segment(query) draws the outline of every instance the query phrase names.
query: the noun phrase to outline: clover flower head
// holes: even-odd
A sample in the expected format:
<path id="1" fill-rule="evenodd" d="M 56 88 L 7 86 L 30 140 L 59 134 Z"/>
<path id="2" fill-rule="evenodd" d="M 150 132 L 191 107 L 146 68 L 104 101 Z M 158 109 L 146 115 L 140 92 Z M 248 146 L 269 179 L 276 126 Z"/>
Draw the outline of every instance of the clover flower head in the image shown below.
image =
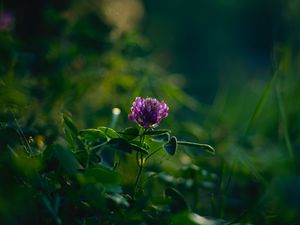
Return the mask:
<path id="1" fill-rule="evenodd" d="M 132 107 L 131 108 L 131 113 L 128 115 L 129 119 L 137 123 L 143 127 L 147 129 L 148 128 L 155 128 L 160 123 L 162 119 L 166 118 L 168 115 L 169 108 L 165 102 L 163 101 L 159 101 L 157 100 L 158 99 L 146 97 L 148 98 L 137 97 L 133 103 Z"/>
<path id="2" fill-rule="evenodd" d="M 1 12 L 0 15 L 0 31 L 6 31 L 10 30 L 13 26 L 14 20 L 14 16 L 9 12 Z"/>

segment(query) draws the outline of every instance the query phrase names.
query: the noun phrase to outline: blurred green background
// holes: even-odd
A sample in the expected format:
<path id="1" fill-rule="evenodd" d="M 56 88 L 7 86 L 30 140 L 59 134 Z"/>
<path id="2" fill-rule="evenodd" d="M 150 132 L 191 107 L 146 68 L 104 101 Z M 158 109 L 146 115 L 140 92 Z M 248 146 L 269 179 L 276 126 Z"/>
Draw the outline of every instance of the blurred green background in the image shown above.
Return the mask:
<path id="1" fill-rule="evenodd" d="M 5 152 L 23 143 L 17 130 L 21 129 L 27 139 L 41 149 L 62 138 L 61 112 L 70 113 L 80 128 L 110 126 L 112 108 L 117 107 L 122 110 L 116 128 L 121 130 L 132 124 L 127 118 L 132 102 L 136 96 L 150 96 L 165 100 L 170 107 L 170 116 L 160 125 L 173 131 L 178 137 L 211 144 L 216 150 L 216 156 L 210 157 L 185 150 L 177 154 L 176 159 L 165 157 L 166 162 L 159 162 L 161 169 L 174 178 L 173 185 L 177 186 L 192 205 L 194 211 L 206 216 L 253 224 L 300 224 L 300 183 L 299 179 L 300 125 L 299 115 L 300 83 L 299 69 L 300 27 L 300 2 L 296 0 L 244 0 L 191 0 L 185 1 L 171 0 L 73 0 L 33 1 L 1 0 L 0 5 L 0 130 L 1 163 L 0 215 L 8 218 L 12 215 L 24 215 L 11 205 L 22 207 L 25 196 L 11 200 L 7 199 L 7 195 L 14 195 L 18 190 L 6 188 L 15 185 L 9 178 L 14 169 L 7 169 Z M 198 192 L 196 197 L 188 186 L 180 186 L 175 177 L 190 178 L 196 182 L 195 187 Z M 196 166 L 203 173 L 195 177 L 182 171 L 183 166 L 189 167 Z M 204 174 L 211 174 L 210 179 Z"/>

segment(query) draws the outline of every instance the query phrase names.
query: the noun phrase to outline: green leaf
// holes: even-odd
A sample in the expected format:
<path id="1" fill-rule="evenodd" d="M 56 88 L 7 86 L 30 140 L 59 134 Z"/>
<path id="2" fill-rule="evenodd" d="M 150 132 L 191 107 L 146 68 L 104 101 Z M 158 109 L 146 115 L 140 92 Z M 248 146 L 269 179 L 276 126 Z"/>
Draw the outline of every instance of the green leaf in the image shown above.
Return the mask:
<path id="1" fill-rule="evenodd" d="M 66 140 L 71 148 L 74 149 L 76 148 L 76 145 L 75 145 L 73 136 L 69 128 L 68 130 L 65 126 L 63 130 L 64 132 L 64 134 L 66 138 Z"/>
<path id="2" fill-rule="evenodd" d="M 169 142 L 170 140 L 170 135 L 169 133 L 165 133 L 163 134 L 157 135 L 152 137 L 150 140 L 156 142 Z"/>
<path id="3" fill-rule="evenodd" d="M 175 184 L 176 182 L 176 178 L 173 176 L 164 172 L 162 172 L 158 174 L 158 178 L 167 183 L 170 183 Z"/>
<path id="4" fill-rule="evenodd" d="M 169 153 L 167 154 L 173 155 L 175 154 L 177 147 L 177 140 L 175 136 L 172 136 L 169 141 L 168 143 L 167 141 L 167 143 L 163 145 L 164 149 Z"/>
<path id="5" fill-rule="evenodd" d="M 119 132 L 122 136 L 123 137 L 129 140 L 132 140 L 139 136 L 139 129 L 135 127 L 128 127 L 130 128 L 126 128 L 123 132 Z"/>
<path id="6" fill-rule="evenodd" d="M 171 131 L 166 129 L 162 129 L 160 130 L 148 130 L 143 134 L 148 135 L 159 135 L 169 133 L 171 133 Z"/>
<path id="7" fill-rule="evenodd" d="M 213 225 L 224 224 L 225 221 L 208 219 L 204 217 L 194 213 L 189 212 L 185 211 L 187 212 L 181 212 L 177 214 L 174 215 L 171 219 L 171 225 L 183 225 L 181 224 L 188 225 Z"/>
<path id="8" fill-rule="evenodd" d="M 73 174 L 77 173 L 77 172 L 79 168 L 79 164 L 76 158 L 71 151 L 67 149 L 61 148 L 60 150 L 56 152 L 56 156 L 58 159 L 60 164 L 65 171 L 69 174 Z"/>
<path id="9" fill-rule="evenodd" d="M 102 131 L 107 137 L 112 138 L 119 138 L 120 136 L 116 131 L 111 128 L 107 127 L 99 127 L 98 130 Z"/>
<path id="10" fill-rule="evenodd" d="M 81 165 L 86 165 L 86 163 L 88 159 L 89 155 L 88 157 L 89 153 L 85 150 L 80 150 L 82 151 L 78 151 L 74 153 L 76 157 L 76 158 Z"/>
<path id="11" fill-rule="evenodd" d="M 189 210 L 189 207 L 186 201 L 181 193 L 180 193 L 175 189 L 171 187 L 167 187 L 165 191 L 165 194 L 166 196 L 171 198 L 170 208 L 173 213 L 175 212 L 185 211 Z"/>
<path id="12" fill-rule="evenodd" d="M 53 157 L 58 160 L 59 164 L 67 174 L 73 174 L 77 173 L 77 172 L 80 167 L 80 165 L 73 153 L 68 149 L 64 148 L 63 146 L 58 144 L 55 144 L 50 147 L 52 152 L 53 152 Z"/>
<path id="13" fill-rule="evenodd" d="M 104 167 L 99 167 L 90 168 L 86 169 L 84 173 L 78 175 L 78 178 L 81 183 L 93 183 L 112 184 L 120 184 L 121 180 L 121 178 L 119 174 L 117 172 Z"/>
<path id="14" fill-rule="evenodd" d="M 107 141 L 107 138 L 105 134 L 101 131 L 97 129 L 84 129 L 80 131 L 79 132 L 79 136 L 85 140 L 89 142 L 102 142 L 102 143 Z"/>
<path id="15" fill-rule="evenodd" d="M 209 145 L 207 144 L 203 144 L 191 142 L 181 141 L 177 141 L 177 144 L 186 146 L 191 147 L 195 147 L 205 151 L 212 154 L 215 154 L 215 149 Z"/>
<path id="16" fill-rule="evenodd" d="M 76 136 L 78 132 L 77 126 L 75 124 L 71 118 L 72 117 L 70 117 L 65 114 L 63 114 L 63 121 L 65 125 L 69 128 L 72 133 L 72 134 Z"/>
<path id="17" fill-rule="evenodd" d="M 16 169 L 23 174 L 30 177 L 36 175 L 36 174 L 42 167 L 42 162 L 40 157 L 28 157 L 28 156 L 24 154 L 26 153 L 16 154 L 16 152 L 13 158 L 13 162 L 16 167 Z"/>
<path id="18" fill-rule="evenodd" d="M 121 138 L 114 138 L 110 140 L 104 147 L 107 148 L 111 148 L 109 149 L 120 151 L 126 153 L 131 153 L 132 151 L 132 147 L 125 139 Z"/>
<path id="19" fill-rule="evenodd" d="M 127 207 L 129 207 L 129 204 L 127 200 L 121 195 L 117 193 L 113 193 L 109 194 L 106 194 L 106 197 L 111 200 L 115 203 L 120 206 Z"/>
<path id="20" fill-rule="evenodd" d="M 144 148 L 140 146 L 133 144 L 131 144 L 132 151 L 133 150 L 139 152 L 141 152 L 147 155 L 150 153 Z"/>

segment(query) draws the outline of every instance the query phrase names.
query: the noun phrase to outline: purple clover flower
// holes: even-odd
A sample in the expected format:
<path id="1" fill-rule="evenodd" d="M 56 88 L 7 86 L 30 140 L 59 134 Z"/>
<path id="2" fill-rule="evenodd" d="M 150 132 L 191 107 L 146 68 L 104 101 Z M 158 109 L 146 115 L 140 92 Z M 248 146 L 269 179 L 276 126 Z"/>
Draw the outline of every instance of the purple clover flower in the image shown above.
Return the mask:
<path id="1" fill-rule="evenodd" d="M 6 31 L 10 30 L 13 26 L 14 21 L 14 17 L 11 13 L 7 12 L 1 12 L 0 15 L 0 31 Z"/>
<path id="2" fill-rule="evenodd" d="M 137 97 L 133 103 L 133 105 L 131 108 L 131 112 L 128 116 L 129 119 L 141 125 L 142 127 L 147 128 L 155 128 L 160 122 L 160 121 L 168 116 L 169 107 L 167 105 L 164 101 L 159 101 L 157 100 L 158 99 L 146 97 L 148 98 Z"/>

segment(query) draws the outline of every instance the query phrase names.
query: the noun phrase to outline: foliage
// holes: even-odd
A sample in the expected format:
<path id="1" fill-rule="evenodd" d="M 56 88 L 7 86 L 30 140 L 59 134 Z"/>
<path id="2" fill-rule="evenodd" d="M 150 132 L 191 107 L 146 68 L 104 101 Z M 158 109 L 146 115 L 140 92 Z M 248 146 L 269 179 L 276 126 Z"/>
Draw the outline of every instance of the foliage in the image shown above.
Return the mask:
<path id="1" fill-rule="evenodd" d="M 7 143 L 7 147 L 10 151 L 4 165 L 9 168 L 13 166 L 16 172 L 12 182 L 17 178 L 16 184 L 21 186 L 20 194 L 32 194 L 31 204 L 34 209 L 35 216 L 31 214 L 33 208 L 24 208 L 25 214 L 14 218 L 4 214 L 2 222 L 12 224 L 21 221 L 35 221 L 36 223 L 51 224 L 137 224 L 144 222 L 148 223 L 163 224 L 170 223 L 174 213 L 189 211 L 188 205 L 184 198 L 176 189 L 166 186 L 165 193 L 158 198 L 154 195 L 150 194 L 152 187 L 144 184 L 151 178 L 151 182 L 158 182 L 159 176 L 154 179 L 153 174 L 159 175 L 159 172 L 154 172 L 147 168 L 147 172 L 152 174 L 152 178 L 148 177 L 141 183 L 142 173 L 147 161 L 155 154 L 164 149 L 169 155 L 174 155 L 177 149 L 177 143 L 181 143 L 195 147 L 205 148 L 214 153 L 213 148 L 207 145 L 187 142 L 179 142 L 173 135 L 170 139 L 170 130 L 151 130 L 140 127 L 130 127 L 119 133 L 110 127 L 103 127 L 79 130 L 76 125 L 69 116 L 63 114 L 63 127 L 66 140 L 55 143 L 46 147 L 28 143 L 21 130 L 22 140 L 28 145 L 20 145 L 12 147 Z M 120 165 L 129 161 L 135 154 L 138 173 L 134 184 L 129 182 L 125 187 L 124 182 L 132 171 L 120 169 Z M 174 219 L 174 224 L 178 223 L 178 219 Z M 3 204 L 9 199 L 3 199 Z M 180 221 L 184 221 L 181 217 Z"/>

